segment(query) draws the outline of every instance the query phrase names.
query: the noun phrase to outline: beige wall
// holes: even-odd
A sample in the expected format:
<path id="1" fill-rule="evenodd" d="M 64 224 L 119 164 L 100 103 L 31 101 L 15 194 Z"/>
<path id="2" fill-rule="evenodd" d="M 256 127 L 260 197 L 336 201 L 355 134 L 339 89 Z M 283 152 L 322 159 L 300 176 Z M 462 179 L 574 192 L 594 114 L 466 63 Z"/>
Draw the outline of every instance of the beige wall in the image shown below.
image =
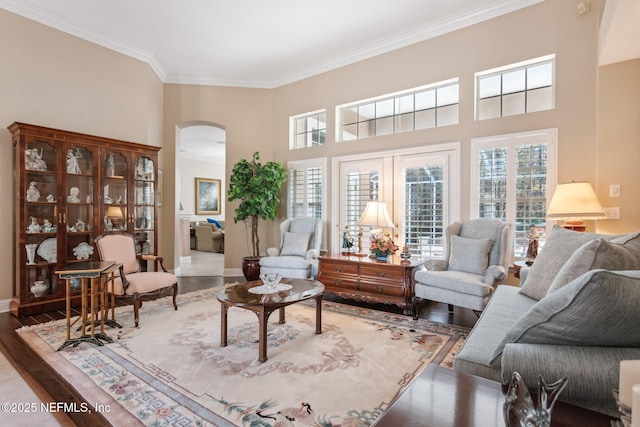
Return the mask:
<path id="1" fill-rule="evenodd" d="M 254 151 L 260 151 L 262 161 L 273 160 L 272 117 L 272 94 L 271 90 L 166 84 L 164 94 L 164 160 L 169 165 L 176 165 L 176 127 L 192 121 L 202 121 L 217 124 L 226 129 L 226 164 L 225 181 L 227 182 L 232 165 L 243 158 L 250 159 Z M 248 254 L 243 223 L 233 224 L 233 212 L 238 202 L 226 202 L 225 211 L 225 268 L 241 268 L 241 257 Z M 174 264 L 167 254 L 174 253 L 174 259 L 179 259 L 179 237 L 176 232 L 172 237 L 165 234 L 160 250 L 165 256 L 167 268 L 173 268 Z M 175 183 L 175 169 L 167 167 L 165 174 L 165 194 L 168 200 L 175 200 L 176 187 L 169 188 L 169 183 Z M 161 230 L 177 230 L 178 212 L 165 211 L 161 225 Z M 273 233 L 268 226 L 262 226 L 261 235 L 265 242 L 271 240 Z"/>
<path id="2" fill-rule="evenodd" d="M 274 90 L 274 125 L 275 157 L 283 161 L 320 157 L 332 158 L 343 155 L 460 141 L 462 149 L 461 213 L 462 219 L 469 218 L 470 183 L 469 170 L 471 138 L 558 127 L 558 181 L 584 180 L 596 183 L 596 63 L 597 17 L 595 13 L 579 16 L 572 1 L 550 0 L 511 14 L 318 76 Z M 340 143 L 335 142 L 335 105 L 368 98 L 456 77 L 460 79 L 460 122 L 456 125 Z M 556 108 L 552 110 L 483 121 L 474 121 L 474 73 L 554 53 L 556 54 Z M 328 115 L 327 142 L 325 146 L 293 151 L 288 151 L 288 116 L 326 108 Z M 329 170 L 328 177 L 337 173 Z"/>
<path id="3" fill-rule="evenodd" d="M 599 77 L 597 171 L 598 175 L 597 196 L 604 207 L 620 207 L 620 220 L 612 220 L 598 221 L 598 231 L 605 233 L 621 233 L 640 230 L 640 59 L 601 67 Z M 613 184 L 619 184 L 621 188 L 620 197 L 609 197 L 609 186 Z"/>
<path id="4" fill-rule="evenodd" d="M 0 271 L 12 272 L 12 226 L 15 209 L 12 199 L 12 142 L 7 126 L 16 121 L 131 141 L 157 146 L 162 146 L 163 98 L 162 83 L 147 64 L 130 58 L 4 11 L 0 10 L 0 169 L 0 186 L 4 191 L 5 203 L 0 203 L 0 223 L 4 224 L 5 238 L 0 241 Z M 12 297 L 12 282 L 6 278 L 0 284 L 0 301 Z"/>
<path id="5" fill-rule="evenodd" d="M 589 226 L 600 231 L 622 232 L 640 229 L 637 189 L 640 173 L 638 166 L 640 100 L 637 95 L 640 84 L 640 62 L 634 61 L 598 68 L 596 63 L 598 18 L 594 10 L 585 16 L 577 15 L 574 2 L 563 0 L 548 0 L 533 7 L 273 90 L 162 84 L 146 64 L 0 10 L 0 95 L 0 186 L 11 189 L 11 145 L 8 124 L 18 121 L 161 146 L 159 166 L 164 170 L 163 204 L 160 222 L 160 251 L 170 269 L 179 256 L 177 235 L 178 207 L 175 203 L 176 187 L 176 127 L 195 121 L 215 123 L 227 128 L 226 179 L 234 163 L 260 150 L 263 161 L 327 157 L 331 177 L 331 158 L 343 155 L 460 141 L 462 146 L 462 216 L 469 216 L 469 146 L 470 138 L 547 128 L 558 128 L 559 181 L 586 180 L 593 183 L 604 206 L 621 206 L 622 220 L 600 221 Z M 335 144 L 335 105 L 451 78 L 460 78 L 460 121 L 459 125 Z M 553 53 L 557 55 L 555 110 L 478 122 L 473 121 L 474 72 Z M 288 116 L 327 107 L 329 127 L 327 145 L 306 150 L 288 151 Z M 225 268 L 240 268 L 241 257 L 248 253 L 243 224 L 232 224 L 234 203 L 225 204 L 228 239 L 225 243 Z M 11 242 L 0 242 L 0 269 L 11 271 Z M 8 231 L 13 219 L 14 206 L 0 203 L 0 220 Z M 277 226 L 262 226 L 262 250 L 277 239 Z M 622 184 L 622 197 L 617 200 L 608 199 L 608 184 Z M 8 280 L 0 284 L 0 300 L 11 298 L 12 290 Z M 276 223 L 284 218 L 284 207 Z"/>

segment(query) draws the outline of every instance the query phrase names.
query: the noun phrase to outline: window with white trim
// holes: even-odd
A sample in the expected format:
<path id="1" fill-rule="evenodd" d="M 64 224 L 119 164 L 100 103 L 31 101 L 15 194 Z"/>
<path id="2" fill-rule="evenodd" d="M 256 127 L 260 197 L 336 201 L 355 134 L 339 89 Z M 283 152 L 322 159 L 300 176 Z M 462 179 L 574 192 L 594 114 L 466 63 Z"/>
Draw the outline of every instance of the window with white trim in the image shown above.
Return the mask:
<path id="1" fill-rule="evenodd" d="M 557 129 L 484 138 L 472 139 L 471 150 L 472 167 L 471 184 L 471 218 L 498 218 L 513 225 L 514 239 L 513 252 L 514 258 L 525 258 L 528 245 L 527 232 L 532 224 L 540 231 L 540 243 L 544 243 L 546 224 L 546 208 L 556 184 L 556 151 Z"/>
<path id="2" fill-rule="evenodd" d="M 458 124 L 459 104 L 459 83 L 457 78 L 417 88 L 343 105 L 337 107 L 337 116 L 339 120 L 337 141 L 347 141 L 430 128 Z"/>
<path id="3" fill-rule="evenodd" d="M 298 149 L 316 146 L 324 145 L 326 141 L 326 109 L 317 111 L 296 116 L 290 117 L 290 149 Z"/>
<path id="4" fill-rule="evenodd" d="M 476 119 L 481 120 L 553 109 L 554 105 L 554 80 L 555 54 L 507 66 L 476 73 Z"/>
<path id="5" fill-rule="evenodd" d="M 325 184 L 324 180 L 326 167 L 326 159 L 314 159 L 308 160 L 288 162 L 288 193 L 287 210 L 288 218 L 312 217 L 318 219 L 324 219 L 325 194 L 324 189 Z"/>

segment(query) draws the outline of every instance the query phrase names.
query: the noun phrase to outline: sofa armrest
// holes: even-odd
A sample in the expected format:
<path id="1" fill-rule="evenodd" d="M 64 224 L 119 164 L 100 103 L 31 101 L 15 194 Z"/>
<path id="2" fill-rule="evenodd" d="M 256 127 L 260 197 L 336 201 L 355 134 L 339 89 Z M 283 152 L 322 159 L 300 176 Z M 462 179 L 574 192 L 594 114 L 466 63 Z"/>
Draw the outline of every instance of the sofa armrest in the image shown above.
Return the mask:
<path id="1" fill-rule="evenodd" d="M 503 266 L 493 265 L 486 269 L 483 281 L 486 285 L 495 286 L 505 280 L 506 272 Z"/>
<path id="2" fill-rule="evenodd" d="M 559 400 L 598 406 L 599 411 L 610 414 L 616 412 L 616 405 L 611 391 L 619 387 L 619 369 L 621 360 L 640 359 L 640 348 L 606 347 L 572 346 L 517 343 L 510 343 L 505 346 L 501 360 L 501 374 L 503 384 L 508 383 L 514 371 L 518 371 L 531 391 L 537 391 L 538 376 L 542 375 L 546 382 L 553 382 L 564 376 L 568 376 L 568 382 L 566 387 Z"/>

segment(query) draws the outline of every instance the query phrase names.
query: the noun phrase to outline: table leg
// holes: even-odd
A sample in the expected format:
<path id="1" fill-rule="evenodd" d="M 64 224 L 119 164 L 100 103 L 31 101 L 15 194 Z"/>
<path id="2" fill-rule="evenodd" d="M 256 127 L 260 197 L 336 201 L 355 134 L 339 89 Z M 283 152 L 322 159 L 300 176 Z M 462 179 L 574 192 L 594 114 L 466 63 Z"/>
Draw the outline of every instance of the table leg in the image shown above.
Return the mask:
<path id="1" fill-rule="evenodd" d="M 71 334 L 71 298 L 70 279 L 65 279 L 66 287 L 66 323 L 67 327 L 66 332 L 66 340 L 70 340 Z"/>
<path id="2" fill-rule="evenodd" d="M 281 307 L 279 310 L 279 324 L 284 324 L 285 322 L 285 307 Z"/>
<path id="3" fill-rule="evenodd" d="M 316 334 L 321 334 L 322 332 L 322 322 L 321 315 L 322 299 L 322 295 L 320 295 L 315 298 L 316 302 Z"/>
<path id="4" fill-rule="evenodd" d="M 81 320 L 80 318 L 81 324 L 81 336 L 85 336 L 86 334 L 87 307 L 87 279 L 83 277 L 81 280 Z"/>
<path id="5" fill-rule="evenodd" d="M 221 347 L 223 347 L 227 346 L 227 316 L 228 308 L 229 308 L 226 304 L 222 303 L 221 304 L 221 334 L 220 343 Z"/>
<path id="6" fill-rule="evenodd" d="M 267 359 L 267 321 L 270 313 L 268 313 L 262 306 L 262 310 L 257 313 L 259 320 L 259 356 L 258 360 L 261 362 L 265 362 Z"/>

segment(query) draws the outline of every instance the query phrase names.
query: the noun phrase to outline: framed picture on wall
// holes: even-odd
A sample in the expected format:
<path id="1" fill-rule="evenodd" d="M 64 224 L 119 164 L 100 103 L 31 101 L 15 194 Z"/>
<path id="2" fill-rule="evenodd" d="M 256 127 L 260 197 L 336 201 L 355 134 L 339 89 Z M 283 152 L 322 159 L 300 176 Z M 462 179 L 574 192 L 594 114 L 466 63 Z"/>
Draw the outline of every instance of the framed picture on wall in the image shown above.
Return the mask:
<path id="1" fill-rule="evenodd" d="M 221 196 L 221 181 L 217 179 L 199 178 L 195 178 L 196 204 L 196 215 L 220 214 L 221 212 L 220 200 Z"/>

